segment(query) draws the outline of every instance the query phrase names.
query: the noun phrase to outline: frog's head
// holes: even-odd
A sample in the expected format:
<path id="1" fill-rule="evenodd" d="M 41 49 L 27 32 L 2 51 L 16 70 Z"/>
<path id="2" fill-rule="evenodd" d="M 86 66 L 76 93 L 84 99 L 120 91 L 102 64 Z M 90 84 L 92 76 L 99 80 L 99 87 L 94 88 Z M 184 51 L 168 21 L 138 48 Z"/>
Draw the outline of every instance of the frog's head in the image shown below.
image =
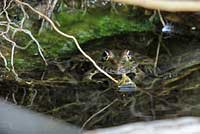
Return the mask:
<path id="1" fill-rule="evenodd" d="M 139 65 L 138 64 L 135 59 L 133 54 L 134 53 L 129 50 L 119 51 L 117 51 L 106 50 L 102 53 L 101 57 L 101 61 L 100 59 L 101 66 L 106 72 L 110 74 L 119 75 L 133 73 L 135 72 L 135 68 Z"/>
<path id="2" fill-rule="evenodd" d="M 117 76 L 115 75 L 120 76 L 119 82 L 118 85 L 120 91 L 127 92 L 131 92 L 136 90 L 137 89 L 136 84 L 125 74 L 135 73 L 136 69 L 136 68 L 138 65 L 134 57 L 133 51 L 132 53 L 130 50 L 122 50 L 124 51 L 117 50 L 119 51 L 113 50 L 114 51 L 109 50 L 105 50 L 102 54 L 101 57 L 100 64 L 103 69 L 108 73 Z"/>

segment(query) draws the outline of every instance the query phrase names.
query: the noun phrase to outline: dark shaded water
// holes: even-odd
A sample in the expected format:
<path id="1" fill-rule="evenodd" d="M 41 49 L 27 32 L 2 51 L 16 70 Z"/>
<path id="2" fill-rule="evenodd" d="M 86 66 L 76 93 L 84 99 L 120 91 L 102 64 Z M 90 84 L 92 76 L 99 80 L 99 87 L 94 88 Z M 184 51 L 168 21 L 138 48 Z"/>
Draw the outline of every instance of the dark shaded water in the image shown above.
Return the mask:
<path id="1" fill-rule="evenodd" d="M 86 72 L 90 69 L 95 68 L 86 60 L 80 60 L 80 63 L 73 63 L 73 58 L 62 58 L 57 61 L 49 61 L 50 65 L 45 71 L 40 69 L 29 72 L 23 72 L 19 75 L 25 79 L 31 76 L 35 79 L 30 83 L 15 82 L 14 80 L 10 80 L 2 79 L 0 82 L 0 95 L 4 98 L 19 105 L 23 105 L 28 108 L 59 118 L 76 125 L 81 126 L 94 114 L 100 111 L 102 111 L 92 118 L 85 126 L 85 128 L 90 129 L 113 126 L 123 124 L 129 122 L 144 121 L 190 115 L 195 116 L 200 116 L 200 106 L 199 102 L 200 94 L 200 47 L 198 38 L 180 36 L 164 39 L 162 40 L 158 64 L 160 68 L 159 77 L 146 77 L 143 82 L 138 85 L 141 90 L 129 93 L 123 92 L 119 92 L 115 84 L 102 75 L 97 76 L 101 82 L 97 82 L 84 80 L 84 72 Z M 106 49 L 118 49 L 120 50 L 127 49 L 141 53 L 155 59 L 156 51 L 159 37 L 150 33 L 144 33 L 138 34 L 132 33 L 130 34 L 117 36 L 89 42 L 83 47 L 89 55 L 93 51 L 102 51 Z M 77 53 L 70 57 L 76 57 L 78 53 Z M 43 80 L 39 80 L 42 76 Z M 106 107 L 106 109 L 101 110 Z"/>

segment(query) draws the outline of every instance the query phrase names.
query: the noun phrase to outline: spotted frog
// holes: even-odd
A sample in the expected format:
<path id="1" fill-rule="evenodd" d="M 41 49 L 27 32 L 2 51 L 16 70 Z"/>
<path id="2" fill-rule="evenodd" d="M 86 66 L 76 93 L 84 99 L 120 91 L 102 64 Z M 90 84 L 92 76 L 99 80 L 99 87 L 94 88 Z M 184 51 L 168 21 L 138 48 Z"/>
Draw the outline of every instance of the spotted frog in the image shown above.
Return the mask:
<path id="1" fill-rule="evenodd" d="M 100 62 L 97 62 L 107 73 L 112 74 L 119 75 L 133 73 L 137 76 L 142 74 L 140 73 L 144 73 L 148 70 L 149 70 L 149 73 L 151 73 L 152 69 L 154 62 L 151 58 L 147 57 L 135 52 L 135 54 L 133 51 L 129 50 L 122 50 L 124 51 L 118 50 L 113 51 L 111 50 L 105 50 L 102 54 Z M 148 65 L 148 69 L 147 68 Z M 143 74 L 144 75 L 146 74 Z"/>
<path id="2" fill-rule="evenodd" d="M 98 65 L 108 73 L 114 76 L 116 76 L 116 75 L 121 77 L 119 81 L 119 87 L 120 91 L 128 91 L 137 90 L 138 86 L 137 88 L 136 83 L 141 82 L 144 78 L 150 74 L 153 74 L 153 69 L 154 61 L 150 58 L 146 56 L 144 56 L 138 53 L 134 52 L 130 50 L 106 50 L 102 53 L 100 62 L 98 62 Z M 131 75 L 131 79 L 130 77 Z"/>
<path id="3" fill-rule="evenodd" d="M 88 53 L 96 62 L 103 70 L 112 76 L 119 81 L 119 84 L 118 84 L 120 91 L 129 91 L 136 90 L 137 88 L 137 83 L 139 83 L 147 76 L 153 73 L 153 69 L 154 61 L 150 58 L 146 56 L 144 56 L 138 53 L 134 52 L 130 50 L 103 50 L 101 51 L 96 51 Z M 92 67 L 93 69 L 88 70 L 90 71 L 85 71 L 85 78 L 90 78 L 88 79 L 94 80 L 94 75 L 95 77 L 98 73 L 99 75 L 99 71 Z M 77 56 L 76 55 L 76 59 L 81 60 L 81 59 L 86 61 L 88 61 L 84 58 L 82 59 L 81 57 Z M 82 69 L 85 67 L 81 65 Z"/>
<path id="4" fill-rule="evenodd" d="M 137 84 L 142 82 L 144 78 L 152 74 L 153 74 L 153 69 L 154 61 L 150 58 L 149 57 L 130 50 L 111 49 L 107 49 L 105 50 L 91 51 L 87 52 L 89 55 L 96 63 L 99 66 L 106 72 L 119 81 L 118 88 L 119 86 L 120 91 L 132 91 L 138 89 Z M 70 64 L 67 66 L 70 66 L 70 70 L 69 67 L 66 71 L 71 72 L 75 71 L 79 79 L 81 76 L 83 81 L 84 80 L 88 81 L 88 79 L 92 80 L 96 80 L 96 77 L 98 77 L 98 74 L 102 74 L 97 70 L 95 69 L 91 62 L 87 60 L 84 56 L 80 55 L 76 55 L 69 60 Z M 66 70 L 61 66 L 59 65 L 60 70 Z M 103 80 L 102 76 L 98 81 L 102 81 Z"/>

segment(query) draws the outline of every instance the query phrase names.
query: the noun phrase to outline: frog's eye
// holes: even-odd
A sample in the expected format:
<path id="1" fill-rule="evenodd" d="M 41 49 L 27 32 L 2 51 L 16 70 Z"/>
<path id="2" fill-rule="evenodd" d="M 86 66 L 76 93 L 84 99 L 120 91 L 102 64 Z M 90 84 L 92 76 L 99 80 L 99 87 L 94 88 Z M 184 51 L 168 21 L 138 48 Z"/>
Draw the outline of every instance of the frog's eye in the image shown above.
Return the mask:
<path id="1" fill-rule="evenodd" d="M 126 49 L 125 54 L 128 60 L 131 60 L 133 56 L 133 53 L 131 51 L 127 50 Z"/>
<path id="2" fill-rule="evenodd" d="M 111 58 L 111 54 L 112 55 L 110 51 L 109 50 L 105 50 L 102 55 L 101 57 L 102 61 L 106 61 L 110 59 L 108 58 Z"/>

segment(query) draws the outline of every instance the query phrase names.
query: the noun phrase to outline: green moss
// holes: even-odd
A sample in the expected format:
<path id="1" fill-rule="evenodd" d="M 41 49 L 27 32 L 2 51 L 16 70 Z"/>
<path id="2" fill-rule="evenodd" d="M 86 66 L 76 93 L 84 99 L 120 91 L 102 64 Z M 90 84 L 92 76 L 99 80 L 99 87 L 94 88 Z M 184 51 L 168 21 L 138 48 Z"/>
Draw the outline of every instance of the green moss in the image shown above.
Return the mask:
<path id="1" fill-rule="evenodd" d="M 102 12 L 98 11 L 92 12 L 88 12 L 84 15 L 82 11 L 77 10 L 71 12 L 63 11 L 55 15 L 55 19 L 60 23 L 58 24 L 62 25 L 58 28 L 65 33 L 75 36 L 78 40 L 80 44 L 82 44 L 88 41 L 101 38 L 108 36 L 110 36 L 131 32 L 142 32 L 151 31 L 153 30 L 153 26 L 150 22 L 145 20 L 132 18 L 130 19 L 128 15 L 116 14 L 114 14 L 110 12 Z M 59 35 L 54 31 L 50 30 L 46 30 L 38 37 L 40 41 L 43 45 L 44 48 L 48 50 L 48 56 L 53 57 L 57 57 L 57 56 L 65 54 L 66 55 L 72 51 L 76 48 L 72 40 L 70 39 L 65 38 L 60 35 Z"/>
<path id="2" fill-rule="evenodd" d="M 132 32 L 143 32 L 152 31 L 153 27 L 152 23 L 147 20 L 149 19 L 134 17 L 136 15 L 128 14 L 122 14 L 118 14 L 108 11 L 96 10 L 96 9 L 92 11 L 88 11 L 85 15 L 81 10 L 75 10 L 70 12 L 64 9 L 62 12 L 54 14 L 54 22 L 57 21 L 60 25 L 59 29 L 65 33 L 75 36 L 80 44 L 86 43 L 88 41 L 121 34 Z M 50 58 L 57 58 L 60 56 L 65 57 L 63 56 L 69 55 L 77 48 L 72 40 L 73 39 L 66 38 L 60 35 L 53 30 L 49 29 L 44 29 L 40 35 L 35 35 L 43 49 L 44 49 L 44 53 L 45 57 Z M 27 50 L 23 51 L 20 55 L 15 57 L 16 59 L 15 64 L 19 66 L 19 67 L 23 66 L 23 67 L 27 66 L 28 67 L 32 66 L 36 64 L 35 60 L 24 62 L 23 58 L 26 57 L 30 58 L 37 52 L 37 45 L 32 44 Z M 22 43 L 30 41 L 30 38 L 20 37 Z M 38 54 L 38 60 L 40 57 Z M 27 64 L 24 65 L 24 63 L 29 63 Z M 136 14 L 135 12 L 132 14 Z"/>

